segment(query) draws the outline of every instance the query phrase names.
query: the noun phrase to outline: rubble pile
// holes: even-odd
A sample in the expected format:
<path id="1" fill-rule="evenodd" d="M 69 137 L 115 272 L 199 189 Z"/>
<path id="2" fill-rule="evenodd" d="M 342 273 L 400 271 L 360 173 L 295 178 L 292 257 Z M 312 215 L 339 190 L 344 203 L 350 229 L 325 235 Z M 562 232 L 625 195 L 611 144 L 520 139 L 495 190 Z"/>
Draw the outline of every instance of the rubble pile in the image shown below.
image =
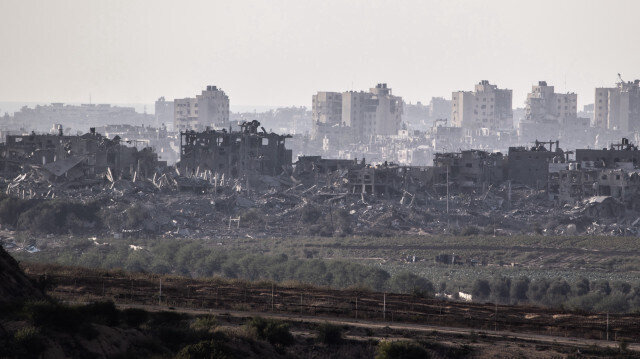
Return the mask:
<path id="1" fill-rule="evenodd" d="M 324 159 L 319 156 L 301 156 L 295 164 L 291 163 L 291 152 L 283 145 L 288 136 L 269 133 L 256 121 L 242 123 L 241 131 L 214 130 L 181 132 L 181 161 L 175 166 L 168 166 L 148 147 L 141 150 L 124 146 L 118 136 L 108 139 L 93 131 L 82 136 L 38 135 L 9 136 L 6 144 L 0 146 L 0 183 L 6 196 L 27 200 L 63 200 L 100 205 L 99 221 L 92 219 L 81 225 L 72 215 L 76 229 L 85 227 L 115 236 L 222 237 L 333 236 L 358 235 L 382 236 L 440 234 L 483 235 L 539 234 L 554 235 L 635 235 L 640 233 L 640 207 L 635 199 L 640 193 L 640 170 L 627 169 L 640 152 L 626 140 L 610 150 L 577 150 L 582 162 L 569 162 L 571 152 L 560 150 L 558 142 L 536 142 L 533 148 L 511 148 L 508 156 L 476 150 L 437 154 L 433 166 L 404 166 L 386 162 L 376 165 L 367 164 L 364 159 Z M 53 220 L 56 230 L 64 229 L 64 214 Z M 594 164 L 593 157 L 602 159 Z"/>
<path id="2" fill-rule="evenodd" d="M 173 167 L 155 172 L 150 178 L 137 175 L 115 179 L 108 175 L 97 181 L 80 185 L 44 181 L 31 170 L 1 183 L 8 195 L 28 199 L 66 199 L 74 201 L 101 201 L 105 217 L 113 217 L 118 220 L 105 220 L 101 227 L 102 235 L 125 236 L 196 237 L 213 239 L 246 237 L 372 235 L 376 236 L 458 234 L 465 235 L 505 235 L 527 233 L 571 235 L 583 234 L 636 235 L 640 227 L 640 214 L 612 197 L 595 197 L 575 205 L 557 206 L 544 192 L 524 186 L 491 186 L 485 191 L 459 192 L 442 195 L 437 190 L 403 191 L 389 195 L 354 191 L 345 178 L 348 172 L 308 173 L 287 170 L 276 176 L 261 175 L 251 179 L 232 179 L 207 171 L 183 175 Z M 145 220 L 137 222 L 129 219 L 135 215 Z"/>

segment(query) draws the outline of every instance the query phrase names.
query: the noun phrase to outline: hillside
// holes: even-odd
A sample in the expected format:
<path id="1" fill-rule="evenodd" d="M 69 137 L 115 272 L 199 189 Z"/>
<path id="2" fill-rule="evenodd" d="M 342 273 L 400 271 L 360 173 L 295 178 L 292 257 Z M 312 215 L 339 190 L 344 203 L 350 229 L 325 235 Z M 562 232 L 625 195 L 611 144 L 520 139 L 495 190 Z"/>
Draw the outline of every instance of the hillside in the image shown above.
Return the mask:
<path id="1" fill-rule="evenodd" d="M 36 299 L 44 297 L 42 291 L 37 288 L 21 270 L 16 260 L 12 257 L 0 246 L 0 304 L 19 301 L 26 299 Z"/>

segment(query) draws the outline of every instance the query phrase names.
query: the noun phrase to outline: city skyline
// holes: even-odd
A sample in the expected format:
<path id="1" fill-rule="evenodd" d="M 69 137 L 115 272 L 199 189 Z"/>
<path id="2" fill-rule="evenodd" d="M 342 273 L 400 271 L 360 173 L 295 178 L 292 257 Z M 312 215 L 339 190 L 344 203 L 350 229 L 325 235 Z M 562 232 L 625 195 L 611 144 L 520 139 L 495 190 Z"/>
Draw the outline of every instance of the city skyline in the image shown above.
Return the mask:
<path id="1" fill-rule="evenodd" d="M 316 91 L 366 89 L 377 83 L 386 82 L 408 102 L 427 101 L 432 97 L 450 98 L 453 91 L 470 91 L 481 79 L 513 91 L 513 107 L 522 107 L 531 86 L 542 80 L 556 87 L 557 92 L 577 92 L 579 107 L 593 102 L 595 87 L 613 87 L 619 72 L 628 81 L 640 77 L 635 66 L 640 59 L 640 50 L 625 44 L 626 35 L 634 31 L 634 15 L 640 7 L 637 2 L 619 1 L 605 4 L 591 1 L 537 2 L 533 4 L 499 1 L 480 3 L 453 1 L 408 2 L 401 5 L 390 2 L 318 2 L 313 5 L 288 1 L 266 2 L 190 2 L 180 5 L 170 2 L 153 2 L 8 1 L 0 5 L 7 17 L 0 23 L 0 45 L 6 51 L 0 62 L 3 84 L 0 88 L 0 100 L 10 102 L 88 102 L 90 95 L 95 103 L 151 103 L 159 97 L 183 98 L 207 84 L 216 84 L 228 94 L 232 104 L 259 106 L 310 106 L 312 96 Z"/>

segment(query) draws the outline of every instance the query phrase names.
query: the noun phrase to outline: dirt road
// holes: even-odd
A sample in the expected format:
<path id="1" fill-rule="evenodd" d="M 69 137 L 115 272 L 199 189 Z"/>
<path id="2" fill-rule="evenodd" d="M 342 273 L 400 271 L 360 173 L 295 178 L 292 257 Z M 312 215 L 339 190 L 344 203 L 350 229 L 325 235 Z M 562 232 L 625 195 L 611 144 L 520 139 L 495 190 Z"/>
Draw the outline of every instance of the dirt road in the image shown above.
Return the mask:
<path id="1" fill-rule="evenodd" d="M 614 341 L 599 340 L 523 333 L 519 333 L 511 331 L 491 330 L 479 332 L 470 328 L 462 328 L 404 323 L 385 323 L 362 320 L 354 320 L 332 317 L 319 317 L 281 313 L 242 311 L 234 311 L 211 309 L 201 309 L 183 308 L 152 305 L 118 304 L 118 308 L 136 308 L 151 311 L 172 311 L 194 315 L 205 314 L 221 315 L 239 318 L 247 318 L 258 316 L 290 322 L 321 324 L 326 323 L 379 330 L 384 329 L 396 331 L 409 331 L 423 333 L 432 333 L 451 334 L 469 336 L 481 336 L 510 341 L 522 341 L 561 345 L 568 345 L 574 347 L 596 347 L 618 349 L 620 344 Z M 628 343 L 628 350 L 640 351 L 640 343 Z"/>

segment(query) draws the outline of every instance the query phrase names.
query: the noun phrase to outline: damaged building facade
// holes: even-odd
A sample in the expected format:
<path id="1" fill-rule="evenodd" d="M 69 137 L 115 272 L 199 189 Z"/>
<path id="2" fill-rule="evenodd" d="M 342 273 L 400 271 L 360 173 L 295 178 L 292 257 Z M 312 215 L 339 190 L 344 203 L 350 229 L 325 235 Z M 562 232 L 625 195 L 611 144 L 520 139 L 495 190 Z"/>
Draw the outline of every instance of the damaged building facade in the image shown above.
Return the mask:
<path id="1" fill-rule="evenodd" d="M 109 175 L 111 180 L 121 177 L 128 177 L 153 175 L 157 167 L 166 166 L 166 162 L 159 161 L 156 153 L 151 148 L 147 147 L 140 149 L 122 144 L 119 136 L 109 139 L 99 134 L 92 128 L 89 133 L 79 136 L 74 136 L 45 134 L 13 135 L 7 136 L 6 142 L 1 146 L 2 173 L 6 175 L 18 173 L 24 171 L 26 167 L 33 169 L 44 179 L 50 182 L 92 180 Z"/>
<path id="2" fill-rule="evenodd" d="M 589 136 L 590 118 L 584 117 L 578 117 L 577 108 L 577 93 L 556 93 L 554 86 L 548 85 L 546 81 L 539 81 L 537 85 L 532 86 L 532 91 L 527 96 L 524 119 L 518 124 L 518 132 L 520 139 L 528 142 L 538 138 L 544 137 L 550 133 L 557 134 L 563 139 L 572 138 L 576 139 L 576 135 L 581 140 Z"/>
<path id="3" fill-rule="evenodd" d="M 376 166 L 369 165 L 350 169 L 347 175 L 349 191 L 352 193 L 364 193 L 384 196 L 388 197 L 391 196 L 408 194 L 412 197 L 417 192 L 428 184 L 432 182 L 433 173 L 430 167 L 406 166 L 402 166 L 395 164 L 384 163 Z"/>
<path id="4" fill-rule="evenodd" d="M 530 148 L 524 147 L 509 147 L 507 166 L 508 166 L 508 179 L 514 182 L 532 187 L 538 189 L 545 189 L 548 183 L 550 164 L 555 163 L 565 163 L 570 153 L 562 150 L 559 146 L 559 141 L 540 142 L 536 140 L 534 146 Z"/>
<path id="5" fill-rule="evenodd" d="M 505 179 L 505 159 L 502 153 L 490 153 L 485 151 L 475 150 L 466 150 L 456 153 L 437 153 L 434 157 L 434 182 L 441 184 L 446 184 L 447 180 L 457 189 L 485 189 L 490 185 L 500 185 Z"/>
<path id="6" fill-rule="evenodd" d="M 176 165 L 182 174 L 193 174 L 208 171 L 213 175 L 223 175 L 229 178 L 239 178 L 260 175 L 276 176 L 292 165 L 292 151 L 285 148 L 285 140 L 292 136 L 267 133 L 265 129 L 260 127 L 260 123 L 256 121 L 242 124 L 240 131 L 214 130 L 209 129 L 201 132 L 187 131 L 180 133 L 180 162 Z"/>

